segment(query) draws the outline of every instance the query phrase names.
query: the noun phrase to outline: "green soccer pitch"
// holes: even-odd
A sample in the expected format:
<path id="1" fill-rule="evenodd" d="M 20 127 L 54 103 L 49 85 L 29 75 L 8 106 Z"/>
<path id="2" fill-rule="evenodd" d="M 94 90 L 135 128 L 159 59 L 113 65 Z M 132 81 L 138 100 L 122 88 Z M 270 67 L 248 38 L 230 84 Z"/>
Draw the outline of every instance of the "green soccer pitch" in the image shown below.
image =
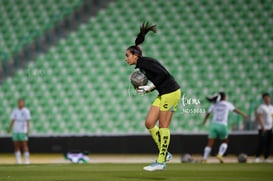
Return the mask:
<path id="1" fill-rule="evenodd" d="M 166 171 L 152 172 L 146 172 L 142 170 L 144 164 L 45 164 L 23 165 L 0 165 L 0 181 L 4 180 L 13 181 L 17 180 L 24 181 L 90 181 L 146 181 L 156 180 L 161 181 L 165 180 L 172 181 L 208 181 L 219 180 L 223 181 L 238 180 L 243 181 L 272 180 L 273 176 L 273 164 L 247 164 L 230 163 L 226 164 L 168 164 Z"/>

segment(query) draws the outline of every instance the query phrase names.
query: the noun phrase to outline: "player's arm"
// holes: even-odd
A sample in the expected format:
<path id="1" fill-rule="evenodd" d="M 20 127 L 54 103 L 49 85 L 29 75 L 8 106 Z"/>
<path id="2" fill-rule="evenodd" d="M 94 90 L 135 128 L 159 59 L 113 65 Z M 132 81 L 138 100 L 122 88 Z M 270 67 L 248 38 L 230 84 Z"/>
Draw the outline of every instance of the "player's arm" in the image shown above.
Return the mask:
<path id="1" fill-rule="evenodd" d="M 247 114 L 246 114 L 240 110 L 236 108 L 232 111 L 242 116 L 244 118 L 245 122 L 248 118 Z"/>
<path id="2" fill-rule="evenodd" d="M 147 72 L 149 72 L 155 75 L 152 80 L 155 85 L 158 85 L 163 82 L 162 81 L 166 80 L 166 79 L 169 75 L 168 71 L 166 70 L 164 66 L 163 66 L 158 62 L 153 62 L 149 61 L 149 58 L 147 61 L 145 57 L 142 57 L 142 61 L 138 64 L 139 68 L 143 69 Z"/>
<path id="3" fill-rule="evenodd" d="M 29 135 L 30 129 L 30 120 L 27 120 L 27 130 L 26 134 Z"/>
<path id="4" fill-rule="evenodd" d="M 207 121 L 208 117 L 209 119 L 210 114 L 211 113 L 207 112 L 202 123 L 202 125 L 205 125 Z"/>
<path id="5" fill-rule="evenodd" d="M 257 113 L 257 120 L 260 125 L 263 132 L 265 131 L 264 122 L 263 124 L 262 115 L 261 113 Z"/>
<path id="6" fill-rule="evenodd" d="M 14 124 L 14 120 L 12 119 L 9 126 L 8 131 L 8 133 L 10 133 L 12 128 Z"/>
<path id="7" fill-rule="evenodd" d="M 263 111 L 264 113 L 264 110 L 262 106 L 258 107 L 258 108 L 256 112 L 256 116 L 258 123 L 260 126 L 263 132 L 267 131 L 265 129 L 264 122 L 262 121 L 264 121 L 262 117 Z"/>
<path id="8" fill-rule="evenodd" d="M 30 131 L 30 125 L 31 115 L 28 109 L 27 112 L 27 130 L 26 134 L 29 135 Z"/>

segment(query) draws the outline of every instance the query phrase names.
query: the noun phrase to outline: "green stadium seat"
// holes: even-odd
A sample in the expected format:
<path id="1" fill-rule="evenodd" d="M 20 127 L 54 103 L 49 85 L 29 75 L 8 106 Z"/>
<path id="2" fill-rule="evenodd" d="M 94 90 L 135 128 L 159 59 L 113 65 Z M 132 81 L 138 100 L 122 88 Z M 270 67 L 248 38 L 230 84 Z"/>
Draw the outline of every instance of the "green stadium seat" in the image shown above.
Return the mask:
<path id="1" fill-rule="evenodd" d="M 79 7 L 84 2 L 80 0 L 65 1 L 61 3 L 58 1 L 47 1 L 42 3 L 39 1 L 26 0 L 22 1 L 16 0 L 11 1 L 1 1 L 0 9 L 1 8 L 0 14 L 1 20 L 1 34 L 3 34 L 3 43 L 5 46 L 4 52 L 8 57 L 17 52 L 24 46 L 29 44 L 33 41 L 35 37 L 40 36 L 49 28 L 52 28 L 55 22 L 63 19 L 64 17 L 73 12 L 73 8 Z M 3 57 L 0 57 L 0 62 L 3 62 Z"/>
<path id="2" fill-rule="evenodd" d="M 37 58 L 26 67 L 26 71 L 18 72 L 14 77 L 6 79 L 1 86 L 1 104 L 5 105 L 4 112 L 10 112 L 11 107 L 15 106 L 14 97 L 25 96 L 28 101 L 32 112 L 34 134 L 96 134 L 147 133 L 144 124 L 145 117 L 150 104 L 158 94 L 154 93 L 143 96 L 136 95 L 128 79 L 134 67 L 128 67 L 124 60 L 124 49 L 133 44 L 140 23 L 146 19 L 159 25 L 157 34 L 150 33 L 142 47 L 145 56 L 151 56 L 159 59 L 170 71 L 178 81 L 186 97 L 194 97 L 201 100 L 201 108 L 207 110 L 209 103 L 204 99 L 207 95 L 223 89 L 228 93 L 229 100 L 238 108 L 247 111 L 251 100 L 265 90 L 270 90 L 268 85 L 273 81 L 271 74 L 273 67 L 270 58 L 273 54 L 271 37 L 272 31 L 272 22 L 269 18 L 273 11 L 271 0 L 261 3 L 253 0 L 248 2 L 249 9 L 243 8 L 246 2 L 242 1 L 163 1 L 127 1 L 117 0 L 91 18 L 77 29 Z M 0 30 L 0 45 L 7 54 L 11 54 L 25 44 L 31 43 L 34 37 L 42 35 L 49 28 L 53 27 L 55 22 L 70 13 L 84 2 L 78 0 L 68 1 L 47 1 L 43 3 L 31 0 L 22 1 L 13 7 L 14 0 L 2 3 L 0 11 L 1 17 L 7 17 Z M 206 131 L 208 126 L 202 128 L 198 126 L 204 115 L 184 113 L 183 109 L 195 107 L 184 107 L 180 106 L 173 119 L 171 128 L 173 133 Z M 240 124 L 240 117 L 230 114 L 230 128 L 238 128 Z M 32 74 L 38 70 L 43 70 L 45 74 Z M 0 115 L 2 121 L 9 114 Z M 29 25 L 22 29 L 22 24 Z M 139 9 L 144 10 L 139 15 Z"/>

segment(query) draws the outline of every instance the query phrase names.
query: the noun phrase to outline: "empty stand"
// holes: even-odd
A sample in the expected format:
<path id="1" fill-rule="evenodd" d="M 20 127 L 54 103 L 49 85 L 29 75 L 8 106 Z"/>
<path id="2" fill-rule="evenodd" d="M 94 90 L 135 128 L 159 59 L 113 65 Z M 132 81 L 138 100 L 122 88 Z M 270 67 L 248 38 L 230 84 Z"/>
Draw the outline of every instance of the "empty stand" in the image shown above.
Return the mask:
<path id="1" fill-rule="evenodd" d="M 205 100 L 205 96 L 221 90 L 226 90 L 229 100 L 237 107 L 246 112 L 250 106 L 250 102 L 259 98 L 261 92 L 273 90 L 272 35 L 273 11 L 272 0 L 268 0 L 263 3 L 257 0 L 245 1 L 167 1 L 163 0 L 153 1 L 129 1 L 117 0 L 92 18 L 85 24 L 81 25 L 77 31 L 72 33 L 66 38 L 61 40 L 46 53 L 40 55 L 23 70 L 18 71 L 14 77 L 6 79 L 1 87 L 0 95 L 1 99 L 1 134 L 4 134 L 3 127 L 7 126 L 10 111 L 16 106 L 16 98 L 24 97 L 32 113 L 32 133 L 41 134 L 53 133 L 62 134 L 91 134 L 146 133 L 144 122 L 149 106 L 158 93 L 154 92 L 143 96 L 137 95 L 130 84 L 129 77 L 134 68 L 127 65 L 125 61 L 125 49 L 133 43 L 141 22 L 148 20 L 158 25 L 157 35 L 150 33 L 142 46 L 144 55 L 156 58 L 168 68 L 180 84 L 186 99 L 199 99 L 200 105 L 183 105 L 182 99 L 178 110 L 172 121 L 172 129 L 174 133 L 205 131 L 208 127 L 199 126 L 209 105 Z M 22 17 L 22 24 L 28 23 L 27 28 L 38 27 L 43 30 L 48 26 L 47 22 L 54 13 L 61 12 L 62 8 L 66 7 L 66 3 L 52 3 L 58 1 L 46 1 L 42 3 L 31 3 L 27 1 L 14 7 L 10 7 L 11 0 L 3 8 L 9 8 L 11 12 L 7 12 L 7 23 L 2 30 L 1 35 L 5 40 L 2 44 L 5 50 L 12 52 L 16 37 L 9 30 L 8 26 L 15 31 L 29 31 L 20 28 L 21 24 L 16 17 Z M 236 130 L 241 128 L 242 120 L 238 115 L 230 114 L 230 127 Z M 17 8 L 22 9 L 17 16 L 13 15 Z M 68 1 L 76 6 L 79 1 L 75 1 Z M 29 6 L 27 12 L 22 11 Z M 38 17 L 36 21 L 32 16 Z M 44 13 L 37 13 L 44 10 Z"/>

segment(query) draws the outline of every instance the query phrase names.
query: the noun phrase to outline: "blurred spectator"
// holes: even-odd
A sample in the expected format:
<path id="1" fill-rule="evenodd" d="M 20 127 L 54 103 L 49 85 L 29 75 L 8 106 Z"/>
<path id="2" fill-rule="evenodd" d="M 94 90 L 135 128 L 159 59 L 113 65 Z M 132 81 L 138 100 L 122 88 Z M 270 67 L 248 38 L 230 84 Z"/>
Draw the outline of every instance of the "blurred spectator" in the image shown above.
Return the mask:
<path id="1" fill-rule="evenodd" d="M 256 155 L 255 162 L 260 162 L 260 160 L 259 158 L 262 153 L 264 154 L 264 162 L 270 162 L 269 158 L 268 160 L 270 154 L 272 142 L 272 127 L 273 111 L 273 107 L 271 103 L 271 98 L 269 94 L 268 93 L 264 93 L 263 95 L 262 93 L 263 102 L 264 103 L 260 105 L 257 110 L 257 120 L 259 124 L 258 127 L 258 146 L 256 151 Z"/>
<path id="2" fill-rule="evenodd" d="M 11 122 L 8 131 L 9 132 L 10 132 L 12 128 L 12 139 L 14 143 L 14 147 L 16 160 L 16 163 L 19 164 L 21 163 L 21 153 L 20 148 L 22 147 L 24 153 L 25 163 L 25 164 L 29 164 L 29 152 L 28 143 L 27 145 L 29 131 L 30 125 L 30 121 L 31 117 L 30 112 L 25 106 L 24 108 L 24 100 L 19 98 L 18 103 L 18 107 L 14 109 L 11 115 Z"/>

